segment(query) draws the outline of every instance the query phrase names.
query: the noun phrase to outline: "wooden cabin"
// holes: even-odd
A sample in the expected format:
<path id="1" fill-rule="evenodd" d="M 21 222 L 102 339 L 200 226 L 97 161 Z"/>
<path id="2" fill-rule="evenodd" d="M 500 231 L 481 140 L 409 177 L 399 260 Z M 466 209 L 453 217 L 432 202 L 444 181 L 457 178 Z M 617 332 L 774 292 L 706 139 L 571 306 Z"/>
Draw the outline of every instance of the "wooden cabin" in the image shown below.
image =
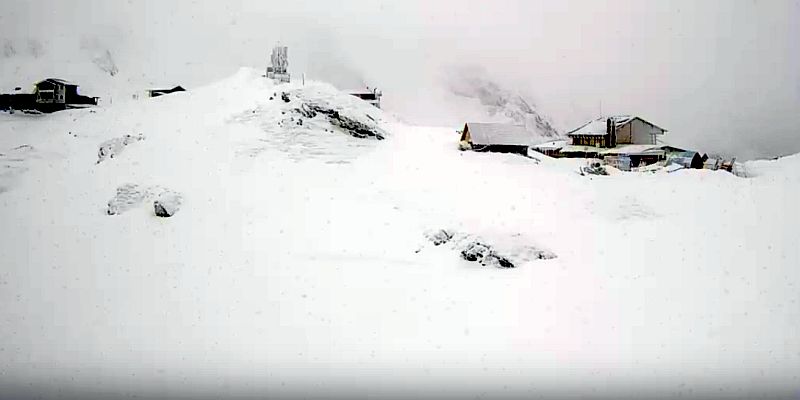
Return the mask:
<path id="1" fill-rule="evenodd" d="M 53 78 L 49 78 L 35 83 L 33 93 L 29 94 L 25 93 L 4 94 L 0 98 L 0 109 L 31 111 L 45 112 L 46 113 L 73 108 L 80 108 L 98 104 L 98 97 L 89 97 L 78 94 L 78 85 L 61 79 Z"/>
<path id="2" fill-rule="evenodd" d="M 77 96 L 77 91 L 78 85 L 64 80 L 53 78 L 48 78 L 35 84 L 35 99 L 38 104 L 66 104 L 68 95 L 71 97 Z"/>
<path id="3" fill-rule="evenodd" d="M 590 146 L 602 148 L 612 148 L 618 145 L 628 144 L 637 145 L 656 145 L 658 136 L 666 134 L 667 130 L 659 127 L 639 117 L 627 115 L 612 116 L 597 118 L 567 133 L 573 146 Z"/>
<path id="4" fill-rule="evenodd" d="M 534 145 L 536 136 L 523 126 L 498 123 L 479 123 L 467 122 L 461 132 L 460 147 L 463 151 L 469 149 L 476 151 L 485 151 L 522 154 L 526 156 L 530 146 Z"/>
<path id="5" fill-rule="evenodd" d="M 363 90 L 351 90 L 347 92 L 351 95 L 357 97 L 380 109 L 381 107 L 381 102 L 382 92 L 381 92 L 374 88 L 372 89 L 367 88 Z"/>

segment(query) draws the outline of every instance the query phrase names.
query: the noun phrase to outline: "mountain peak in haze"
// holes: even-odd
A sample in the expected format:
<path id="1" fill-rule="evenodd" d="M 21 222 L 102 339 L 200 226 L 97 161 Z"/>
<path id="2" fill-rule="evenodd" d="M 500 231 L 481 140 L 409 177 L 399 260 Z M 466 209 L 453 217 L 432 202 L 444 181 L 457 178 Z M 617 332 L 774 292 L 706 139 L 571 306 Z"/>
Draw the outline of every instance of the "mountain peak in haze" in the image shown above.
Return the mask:
<path id="1" fill-rule="evenodd" d="M 560 137 L 550 118 L 540 113 L 537 109 L 534 102 L 516 91 L 502 86 L 492 79 L 485 69 L 478 67 L 461 67 L 448 74 L 447 86 L 452 93 L 459 96 L 478 100 L 491 117 L 505 119 L 516 124 L 523 125 L 544 137 Z"/>

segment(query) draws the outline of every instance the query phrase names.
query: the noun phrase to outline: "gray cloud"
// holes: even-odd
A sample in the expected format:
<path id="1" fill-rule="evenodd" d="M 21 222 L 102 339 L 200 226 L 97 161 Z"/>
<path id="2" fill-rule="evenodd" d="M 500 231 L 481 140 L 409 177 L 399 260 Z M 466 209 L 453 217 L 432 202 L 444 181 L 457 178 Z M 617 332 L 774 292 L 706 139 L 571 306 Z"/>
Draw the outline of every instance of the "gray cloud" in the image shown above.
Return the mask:
<path id="1" fill-rule="evenodd" d="M 212 3 L 200 1 L 80 1 L 10 0 L 0 10 L 0 41 L 9 57 L 2 58 L 4 79 L 22 68 L 9 66 L 26 55 L 34 42 L 38 62 L 58 65 L 78 57 L 87 58 L 86 43 L 94 54 L 107 49 L 119 71 L 117 79 L 136 84 L 180 82 L 195 85 L 221 78 L 242 65 L 264 67 L 270 47 L 277 41 L 290 46 L 290 67 L 294 73 L 325 80 L 342 87 L 367 84 L 384 88 L 387 107 L 413 122 L 455 124 L 465 112 L 443 82 L 454 66 L 482 66 L 500 86 L 516 88 L 527 96 L 562 129 L 573 127 L 601 112 L 638 114 L 670 130 L 669 140 L 678 145 L 694 146 L 706 151 L 736 154 L 744 158 L 773 156 L 800 151 L 800 44 L 800 3 L 796 1 L 677 1 L 645 2 L 631 0 L 585 1 L 546 1 L 504 0 L 484 2 L 406 0 L 402 2 L 356 0 L 344 2 L 312 1 L 283 2 L 247 0 Z"/>

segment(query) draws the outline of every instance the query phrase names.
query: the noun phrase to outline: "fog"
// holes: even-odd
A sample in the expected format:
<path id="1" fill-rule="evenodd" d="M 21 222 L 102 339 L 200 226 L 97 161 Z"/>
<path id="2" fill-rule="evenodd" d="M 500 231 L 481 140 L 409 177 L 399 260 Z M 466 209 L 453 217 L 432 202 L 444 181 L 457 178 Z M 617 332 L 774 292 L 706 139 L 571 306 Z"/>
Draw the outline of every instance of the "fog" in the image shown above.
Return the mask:
<path id="1" fill-rule="evenodd" d="M 108 50 L 120 72 L 115 78 L 135 85 L 180 83 L 188 86 L 204 84 L 232 73 L 240 66 L 265 66 L 269 50 L 276 42 L 289 46 L 291 71 L 298 76 L 328 81 L 340 87 L 373 85 L 383 89 L 386 108 L 411 123 L 457 126 L 464 114 L 441 83 L 457 67 L 482 66 L 493 80 L 532 99 L 562 132 L 602 113 L 636 114 L 669 130 L 666 142 L 745 158 L 770 157 L 800 152 L 800 44 L 800 1 L 637 1 L 631 0 L 587 1 L 553 1 L 503 0 L 483 2 L 405 0 L 401 2 L 363 0 L 335 2 L 317 0 L 286 2 L 243 0 L 211 3 L 199 1 L 4 1 L 0 9 L 0 43 L 5 46 L 0 62 L 17 69 L 4 68 L 4 83 L 14 78 L 6 71 L 25 71 L 23 52 L 58 73 L 60 64 L 85 55 L 86 50 Z"/>

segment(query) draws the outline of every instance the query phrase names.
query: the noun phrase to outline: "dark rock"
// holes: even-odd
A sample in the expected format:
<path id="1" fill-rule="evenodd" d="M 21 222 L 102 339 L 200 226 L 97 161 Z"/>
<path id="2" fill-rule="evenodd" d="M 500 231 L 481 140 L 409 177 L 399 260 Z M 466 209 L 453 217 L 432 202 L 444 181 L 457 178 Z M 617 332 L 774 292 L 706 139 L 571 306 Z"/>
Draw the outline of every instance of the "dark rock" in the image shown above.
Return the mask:
<path id="1" fill-rule="evenodd" d="M 296 108 L 295 111 L 301 115 L 306 118 L 314 118 L 317 114 L 317 112 L 312 109 L 305 103 L 303 103 L 300 108 Z"/>
<path id="2" fill-rule="evenodd" d="M 281 97 L 281 98 L 284 102 L 289 103 L 290 101 L 289 94 L 286 92 L 282 92 Z"/>
<path id="3" fill-rule="evenodd" d="M 515 265 L 505 257 L 498 257 L 497 259 L 498 265 L 499 267 L 504 268 L 515 268 Z"/>

